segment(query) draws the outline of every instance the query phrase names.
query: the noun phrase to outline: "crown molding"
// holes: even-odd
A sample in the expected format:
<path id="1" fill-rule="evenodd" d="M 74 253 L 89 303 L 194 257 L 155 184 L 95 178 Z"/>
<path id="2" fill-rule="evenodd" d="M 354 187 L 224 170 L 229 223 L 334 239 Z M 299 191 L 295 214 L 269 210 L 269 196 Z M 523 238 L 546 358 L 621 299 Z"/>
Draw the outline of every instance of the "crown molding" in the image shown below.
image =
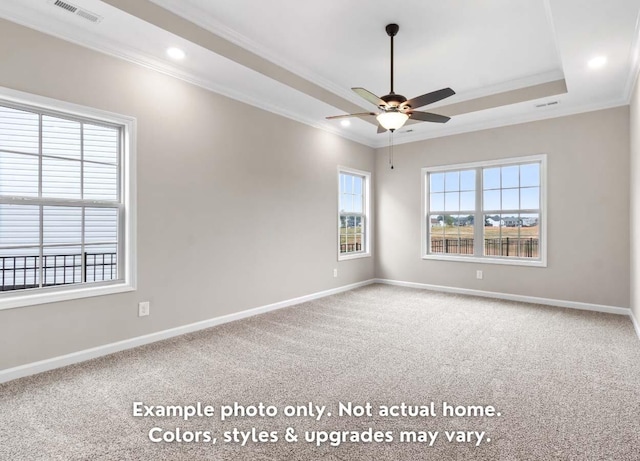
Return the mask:
<path id="1" fill-rule="evenodd" d="M 589 112 L 614 108 L 628 105 L 628 103 L 623 97 L 618 100 L 588 104 L 570 108 L 558 108 L 551 111 L 543 111 L 532 113 L 506 116 L 494 119 L 456 127 L 446 128 L 435 133 L 418 133 L 414 135 L 401 136 L 397 135 L 394 136 L 394 145 L 404 144 L 461 134 L 527 123 L 568 116 Z M 382 148 L 387 146 L 386 142 L 381 140 L 375 143 L 375 148 Z"/>
<path id="2" fill-rule="evenodd" d="M 367 110 L 368 105 L 363 103 L 363 100 L 353 93 L 350 89 L 346 89 L 321 76 L 307 68 L 297 65 L 290 61 L 284 59 L 264 46 L 235 31 L 216 19 L 212 18 L 208 12 L 196 5 L 185 6 L 182 2 L 178 5 L 162 0 L 148 0 L 158 6 L 169 11 L 210 32 L 272 63 L 297 75 L 302 78 L 323 88 Z"/>
<path id="3" fill-rule="evenodd" d="M 61 32 L 51 31 L 51 22 L 41 16 L 29 14 L 28 7 L 24 6 L 21 13 L 15 8 L 5 8 L 2 15 L 5 19 L 86 48 L 136 64 L 178 79 L 238 101 L 373 148 L 385 147 L 388 141 L 386 136 L 363 136 L 327 123 L 324 119 L 320 120 L 291 111 L 282 106 L 247 95 L 232 88 L 175 67 L 124 44 L 100 38 L 90 32 L 70 27 Z M 640 19 L 636 24 L 636 34 L 631 52 L 631 64 L 623 99 L 571 107 L 559 106 L 550 111 L 542 110 L 520 115 L 509 116 L 458 126 L 439 127 L 437 131 L 424 133 L 398 134 L 394 136 L 394 144 L 403 144 L 476 131 L 560 117 L 629 104 L 632 90 L 640 69 Z M 354 94 L 274 56 L 262 47 L 223 25 L 205 19 L 205 12 L 198 18 L 188 17 L 177 10 L 166 8 L 164 0 L 149 0 L 154 3 L 233 43 L 246 49 L 323 88 L 359 105 L 363 103 Z M 564 78 L 564 73 L 558 69 L 457 94 L 456 103 Z M 434 109 L 441 105 L 450 104 L 449 100 L 430 106 Z M 549 0 L 544 0 L 551 21 Z"/>
<path id="4" fill-rule="evenodd" d="M 94 35 L 69 28 L 63 34 L 51 30 L 46 21 L 39 21 L 29 16 L 22 15 L 13 11 L 9 13 L 5 12 L 2 17 L 7 20 L 88 49 L 102 53 L 161 73 L 246 104 L 322 130 L 370 147 L 374 147 L 372 140 L 353 133 L 340 130 L 336 127 L 326 124 L 324 120 L 320 121 L 291 111 L 283 107 L 252 97 L 227 86 L 205 79 L 170 65 L 144 53 L 122 44 L 115 44 L 107 40 L 100 40 Z"/>
<path id="5" fill-rule="evenodd" d="M 166 0 L 148 0 L 153 3 L 224 39 L 253 53 L 272 63 L 289 71 L 369 111 L 371 105 L 363 104 L 363 100 L 350 90 L 334 83 L 307 68 L 303 67 L 283 58 L 266 47 L 233 30 L 224 24 L 211 17 L 208 12 L 196 5 L 185 6 L 182 2 L 178 5 Z M 458 93 L 453 97 L 455 102 L 459 102 L 509 91 L 559 80 L 565 78 L 562 69 L 554 69 L 549 71 L 517 79 L 513 79 L 495 84 Z M 435 108 L 446 104 L 450 104 L 452 99 L 448 99 L 431 105 L 430 108 Z M 551 26 L 554 36 L 555 41 L 555 29 Z"/>

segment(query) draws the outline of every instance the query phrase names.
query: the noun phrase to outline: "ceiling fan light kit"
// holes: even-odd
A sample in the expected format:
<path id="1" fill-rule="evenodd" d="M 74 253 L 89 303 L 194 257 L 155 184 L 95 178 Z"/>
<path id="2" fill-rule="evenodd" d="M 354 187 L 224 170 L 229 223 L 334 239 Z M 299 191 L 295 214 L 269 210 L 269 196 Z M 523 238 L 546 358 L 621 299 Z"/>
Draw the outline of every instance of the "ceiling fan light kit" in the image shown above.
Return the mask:
<path id="1" fill-rule="evenodd" d="M 402 127 L 409 117 L 407 114 L 401 112 L 393 111 L 388 112 L 383 112 L 376 116 L 378 122 L 381 126 L 387 130 L 394 131 Z"/>
<path id="2" fill-rule="evenodd" d="M 361 87 L 355 87 L 351 89 L 364 99 L 373 104 L 383 112 L 377 113 L 372 112 L 366 113 L 350 114 L 327 117 L 327 119 L 334 119 L 338 118 L 375 116 L 379 124 L 378 133 L 388 131 L 393 132 L 403 126 L 409 118 L 418 121 L 437 123 L 445 123 L 451 119 L 446 116 L 414 110 L 420 107 L 431 104 L 456 94 L 450 87 L 424 94 L 409 100 L 405 97 L 394 92 L 394 36 L 399 32 L 399 26 L 395 24 L 388 24 L 385 29 L 391 41 L 390 92 L 386 95 L 379 97 L 373 93 Z"/>

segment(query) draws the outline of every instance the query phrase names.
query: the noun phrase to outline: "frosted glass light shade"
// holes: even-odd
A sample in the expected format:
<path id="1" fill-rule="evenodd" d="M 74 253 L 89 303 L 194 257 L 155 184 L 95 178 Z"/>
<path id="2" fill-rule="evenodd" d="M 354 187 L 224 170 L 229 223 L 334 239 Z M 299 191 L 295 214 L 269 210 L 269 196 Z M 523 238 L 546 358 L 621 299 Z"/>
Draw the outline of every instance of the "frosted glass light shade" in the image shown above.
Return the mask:
<path id="1" fill-rule="evenodd" d="M 390 111 L 392 112 L 384 112 L 380 114 L 376 117 L 381 126 L 388 130 L 395 130 L 403 126 L 409 117 L 405 113 Z"/>

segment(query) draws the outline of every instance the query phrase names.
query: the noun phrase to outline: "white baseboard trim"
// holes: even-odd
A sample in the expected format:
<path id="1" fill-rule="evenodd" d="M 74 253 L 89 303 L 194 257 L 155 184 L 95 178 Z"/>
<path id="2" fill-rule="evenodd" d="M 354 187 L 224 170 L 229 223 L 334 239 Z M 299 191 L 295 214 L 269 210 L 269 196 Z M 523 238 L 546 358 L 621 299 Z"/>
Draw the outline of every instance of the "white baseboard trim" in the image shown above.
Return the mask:
<path id="1" fill-rule="evenodd" d="M 31 375 L 85 361 L 128 349 L 208 328 L 298 304 L 310 301 L 375 283 L 374 279 L 363 281 L 303 296 L 266 305 L 190 324 L 116 342 L 56 357 L 11 368 L 0 370 L 0 383 L 6 382 Z"/>
<path id="2" fill-rule="evenodd" d="M 639 340 L 640 338 L 640 324 L 637 319 L 632 310 L 631 309 L 629 314 L 631 318 L 635 331 L 638 337 Z"/>
<path id="3" fill-rule="evenodd" d="M 571 301 L 561 300 L 495 292 L 427 284 L 384 279 L 375 279 L 375 283 L 423 289 L 441 292 L 470 295 L 475 296 L 500 299 L 537 304 L 593 311 L 630 316 L 632 311 L 628 308 Z"/>

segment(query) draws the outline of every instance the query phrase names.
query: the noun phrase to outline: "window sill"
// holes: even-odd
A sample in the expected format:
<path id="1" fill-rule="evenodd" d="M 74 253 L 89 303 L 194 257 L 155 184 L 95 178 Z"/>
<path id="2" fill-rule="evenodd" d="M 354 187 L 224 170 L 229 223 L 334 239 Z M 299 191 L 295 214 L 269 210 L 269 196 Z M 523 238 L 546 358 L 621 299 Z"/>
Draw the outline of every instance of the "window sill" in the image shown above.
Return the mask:
<path id="1" fill-rule="evenodd" d="M 64 301 L 126 292 L 135 291 L 135 287 L 131 284 L 126 282 L 119 282 L 106 285 L 92 286 L 85 286 L 60 290 L 37 289 L 32 292 L 22 291 L 0 293 L 0 310 Z"/>
<path id="2" fill-rule="evenodd" d="M 535 267 L 547 267 L 547 263 L 544 259 L 538 260 L 511 259 L 503 258 L 496 258 L 472 256 L 438 255 L 429 254 L 421 256 L 423 260 L 435 260 L 446 261 L 463 262 L 487 264 L 512 265 Z"/>
<path id="3" fill-rule="evenodd" d="M 369 252 L 365 252 L 367 253 L 361 252 L 363 253 L 353 253 L 345 255 L 339 255 L 338 257 L 338 261 L 350 260 L 354 259 L 358 259 L 362 258 L 371 257 L 371 253 Z"/>

